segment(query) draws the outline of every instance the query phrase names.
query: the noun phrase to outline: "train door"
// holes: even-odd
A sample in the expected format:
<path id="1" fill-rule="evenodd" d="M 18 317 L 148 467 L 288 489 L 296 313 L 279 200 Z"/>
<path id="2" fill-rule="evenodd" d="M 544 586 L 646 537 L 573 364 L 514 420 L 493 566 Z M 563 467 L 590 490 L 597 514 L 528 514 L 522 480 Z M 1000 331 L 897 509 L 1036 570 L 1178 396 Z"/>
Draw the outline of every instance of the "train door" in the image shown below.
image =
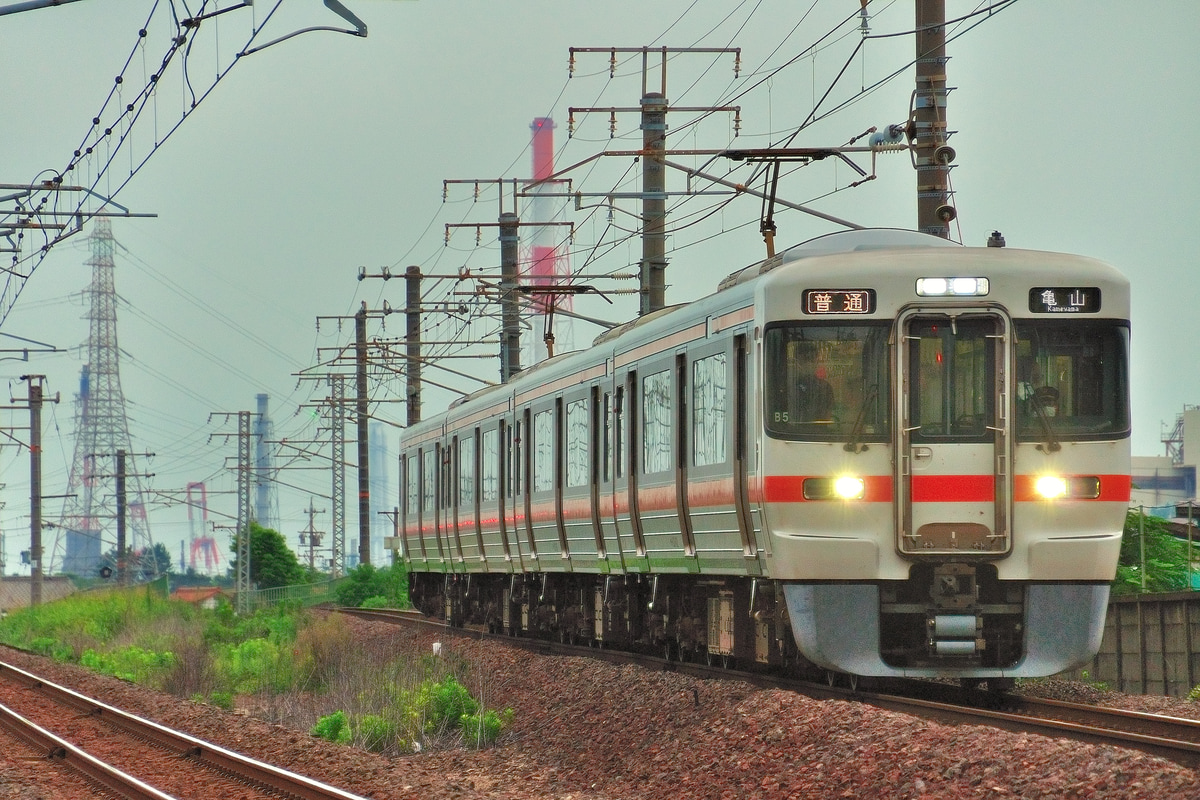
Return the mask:
<path id="1" fill-rule="evenodd" d="M 624 569 L 623 549 L 621 545 L 619 504 L 625 504 L 625 495 L 618 482 L 624 474 L 623 465 L 623 405 L 624 391 L 622 386 L 610 383 L 605 386 L 601 397 L 599 422 L 601 429 L 600 439 L 599 481 L 597 506 L 605 556 L 617 560 L 609 568 L 614 569 Z"/>
<path id="2" fill-rule="evenodd" d="M 898 410 L 897 508 L 898 551 L 915 556 L 1001 555 L 1010 549 L 1011 490 L 1008 394 L 1006 387 L 1011 321 L 999 311 L 990 309 L 913 309 L 902 314 L 898 323 L 897 385 L 901 387 Z"/>

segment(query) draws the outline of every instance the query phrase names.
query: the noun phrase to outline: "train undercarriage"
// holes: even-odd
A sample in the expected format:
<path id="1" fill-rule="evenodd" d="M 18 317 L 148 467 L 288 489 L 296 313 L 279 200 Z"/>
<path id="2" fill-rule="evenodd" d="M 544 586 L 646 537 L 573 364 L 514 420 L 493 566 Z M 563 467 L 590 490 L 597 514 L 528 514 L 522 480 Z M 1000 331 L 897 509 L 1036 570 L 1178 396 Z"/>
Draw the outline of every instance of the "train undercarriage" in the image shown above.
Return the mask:
<path id="1" fill-rule="evenodd" d="M 916 569 L 910 581 L 873 584 L 789 584 L 776 580 L 729 576 L 659 575 L 606 575 L 563 573 L 473 574 L 412 573 L 409 594 L 415 607 L 427 616 L 445 620 L 455 627 L 469 627 L 497 633 L 657 655 L 673 660 L 761 669 L 812 679 L 832 680 L 844 673 L 853 685 L 860 674 L 959 677 L 972 686 L 986 681 L 989 689 L 1008 687 L 1023 653 L 1024 587 L 995 581 L 995 569 L 968 570 L 944 566 Z M 796 646 L 808 621 L 852 655 L 822 666 L 804 655 L 820 652 L 821 642 Z M 834 592 L 853 599 L 832 618 L 820 599 L 799 611 L 795 599 L 798 588 L 819 599 Z"/>
<path id="2" fill-rule="evenodd" d="M 796 650 L 787 617 L 787 610 L 778 581 L 729 577 L 700 578 L 682 575 L 604 575 L 543 572 L 505 575 L 413 573 L 410 577 L 410 597 L 415 607 L 427 616 L 442 619 L 456 627 L 475 627 L 498 633 L 660 655 L 669 659 L 714 664 L 775 667 L 807 665 Z"/>

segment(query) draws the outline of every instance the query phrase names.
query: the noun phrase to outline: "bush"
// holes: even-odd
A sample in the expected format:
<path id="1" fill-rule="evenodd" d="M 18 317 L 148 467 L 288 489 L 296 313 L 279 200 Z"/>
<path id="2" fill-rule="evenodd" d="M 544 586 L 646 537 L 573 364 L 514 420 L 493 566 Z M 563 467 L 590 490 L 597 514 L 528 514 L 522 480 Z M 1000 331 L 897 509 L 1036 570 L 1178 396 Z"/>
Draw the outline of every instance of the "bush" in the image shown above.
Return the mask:
<path id="1" fill-rule="evenodd" d="M 335 590 L 336 601 L 339 605 L 347 607 L 360 607 L 367 599 L 384 598 L 384 605 L 375 607 L 409 608 L 407 573 L 402 563 L 396 563 L 389 567 L 377 570 L 372 564 L 362 564 L 349 572 L 346 579 L 338 584 Z"/>
<path id="2" fill-rule="evenodd" d="M 345 712 L 339 710 L 333 714 L 321 717 L 311 731 L 313 736 L 338 744 L 350 744 L 352 736 Z"/>
<path id="3" fill-rule="evenodd" d="M 158 686 L 174 666 L 176 660 L 173 653 L 148 651 L 136 646 L 122 648 L 101 653 L 91 649 L 86 650 L 79 659 L 80 665 L 98 672 L 143 685 Z"/>
<path id="4" fill-rule="evenodd" d="M 514 716 L 513 708 L 507 708 L 502 713 L 498 713 L 494 710 L 488 710 L 482 714 L 473 714 L 463 715 L 460 721 L 465 741 L 470 747 L 479 748 L 494 742 L 502 730 L 510 726 Z"/>
<path id="5" fill-rule="evenodd" d="M 377 714 L 366 714 L 358 718 L 356 725 L 357 738 L 365 749 L 375 752 L 382 752 L 398 738 L 398 726 L 394 723 Z"/>
<path id="6" fill-rule="evenodd" d="M 221 691 L 213 691 L 209 697 L 209 701 L 214 705 L 228 711 L 232 711 L 234 707 L 233 694 L 229 692 Z"/>

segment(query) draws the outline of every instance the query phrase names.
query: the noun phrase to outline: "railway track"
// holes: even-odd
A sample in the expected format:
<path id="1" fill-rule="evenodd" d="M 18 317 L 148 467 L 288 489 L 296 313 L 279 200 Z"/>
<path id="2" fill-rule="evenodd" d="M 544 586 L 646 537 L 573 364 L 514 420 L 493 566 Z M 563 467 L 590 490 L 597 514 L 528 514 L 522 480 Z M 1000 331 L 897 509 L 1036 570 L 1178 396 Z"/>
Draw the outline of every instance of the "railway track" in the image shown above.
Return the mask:
<path id="1" fill-rule="evenodd" d="M 44 764 L 47 770 L 68 770 L 67 784 L 82 783 L 108 796 L 146 800 L 227 797 L 295 798 L 299 800 L 364 800 L 359 796 L 250 758 L 120 710 L 5 663 L 0 664 L 0 728 L 31 750 L 30 760 Z M 55 796 L 65 796 L 65 788 L 60 788 L 61 772 L 54 772 Z"/>
<path id="2" fill-rule="evenodd" d="M 754 672 L 606 649 L 488 633 L 473 629 L 451 628 L 414 612 L 389 609 L 338 609 L 339 612 L 377 621 L 434 627 L 453 635 L 491 639 L 538 652 L 582 656 L 620 663 L 636 663 L 650 669 L 668 669 L 701 678 L 745 681 L 759 686 L 792 690 L 817 699 L 852 700 L 949 724 L 978 724 L 1060 738 L 1141 750 L 1193 769 L 1200 769 L 1200 721 L 1175 717 L 1009 694 L 993 694 L 930 682 L 893 680 L 850 687 L 802 681 Z"/>

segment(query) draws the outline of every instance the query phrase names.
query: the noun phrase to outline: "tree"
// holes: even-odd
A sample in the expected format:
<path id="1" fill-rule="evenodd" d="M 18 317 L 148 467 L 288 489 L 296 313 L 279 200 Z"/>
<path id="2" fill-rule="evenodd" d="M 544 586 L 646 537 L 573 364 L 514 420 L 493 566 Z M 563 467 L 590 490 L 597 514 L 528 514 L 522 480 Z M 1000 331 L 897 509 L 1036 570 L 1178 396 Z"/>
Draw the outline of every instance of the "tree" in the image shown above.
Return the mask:
<path id="1" fill-rule="evenodd" d="M 288 547 L 283 536 L 275 530 L 263 527 L 253 520 L 249 525 L 250 561 L 250 581 L 258 590 L 305 583 L 307 573 L 300 565 L 295 554 Z M 238 563 L 236 556 L 232 561 L 231 568 L 233 574 L 237 575 Z M 235 553 L 239 549 L 235 540 Z"/>
<path id="2" fill-rule="evenodd" d="M 134 550 L 127 548 L 124 561 L 129 580 L 136 582 L 153 579 L 173 572 L 173 565 L 169 552 L 163 544 L 155 543 L 152 549 Z M 98 576 L 107 579 L 117 579 L 119 571 L 118 567 L 119 561 L 116 549 L 112 547 L 102 558 L 96 569 Z"/>
<path id="3" fill-rule="evenodd" d="M 1116 577 L 1112 586 L 1112 594 L 1130 594 L 1186 590 L 1188 586 L 1188 569 L 1185 543 L 1171 534 L 1167 520 L 1130 510 L 1127 514 Z M 1144 528 L 1144 566 L 1142 532 Z M 1143 570 L 1145 581 L 1143 589 Z"/>

